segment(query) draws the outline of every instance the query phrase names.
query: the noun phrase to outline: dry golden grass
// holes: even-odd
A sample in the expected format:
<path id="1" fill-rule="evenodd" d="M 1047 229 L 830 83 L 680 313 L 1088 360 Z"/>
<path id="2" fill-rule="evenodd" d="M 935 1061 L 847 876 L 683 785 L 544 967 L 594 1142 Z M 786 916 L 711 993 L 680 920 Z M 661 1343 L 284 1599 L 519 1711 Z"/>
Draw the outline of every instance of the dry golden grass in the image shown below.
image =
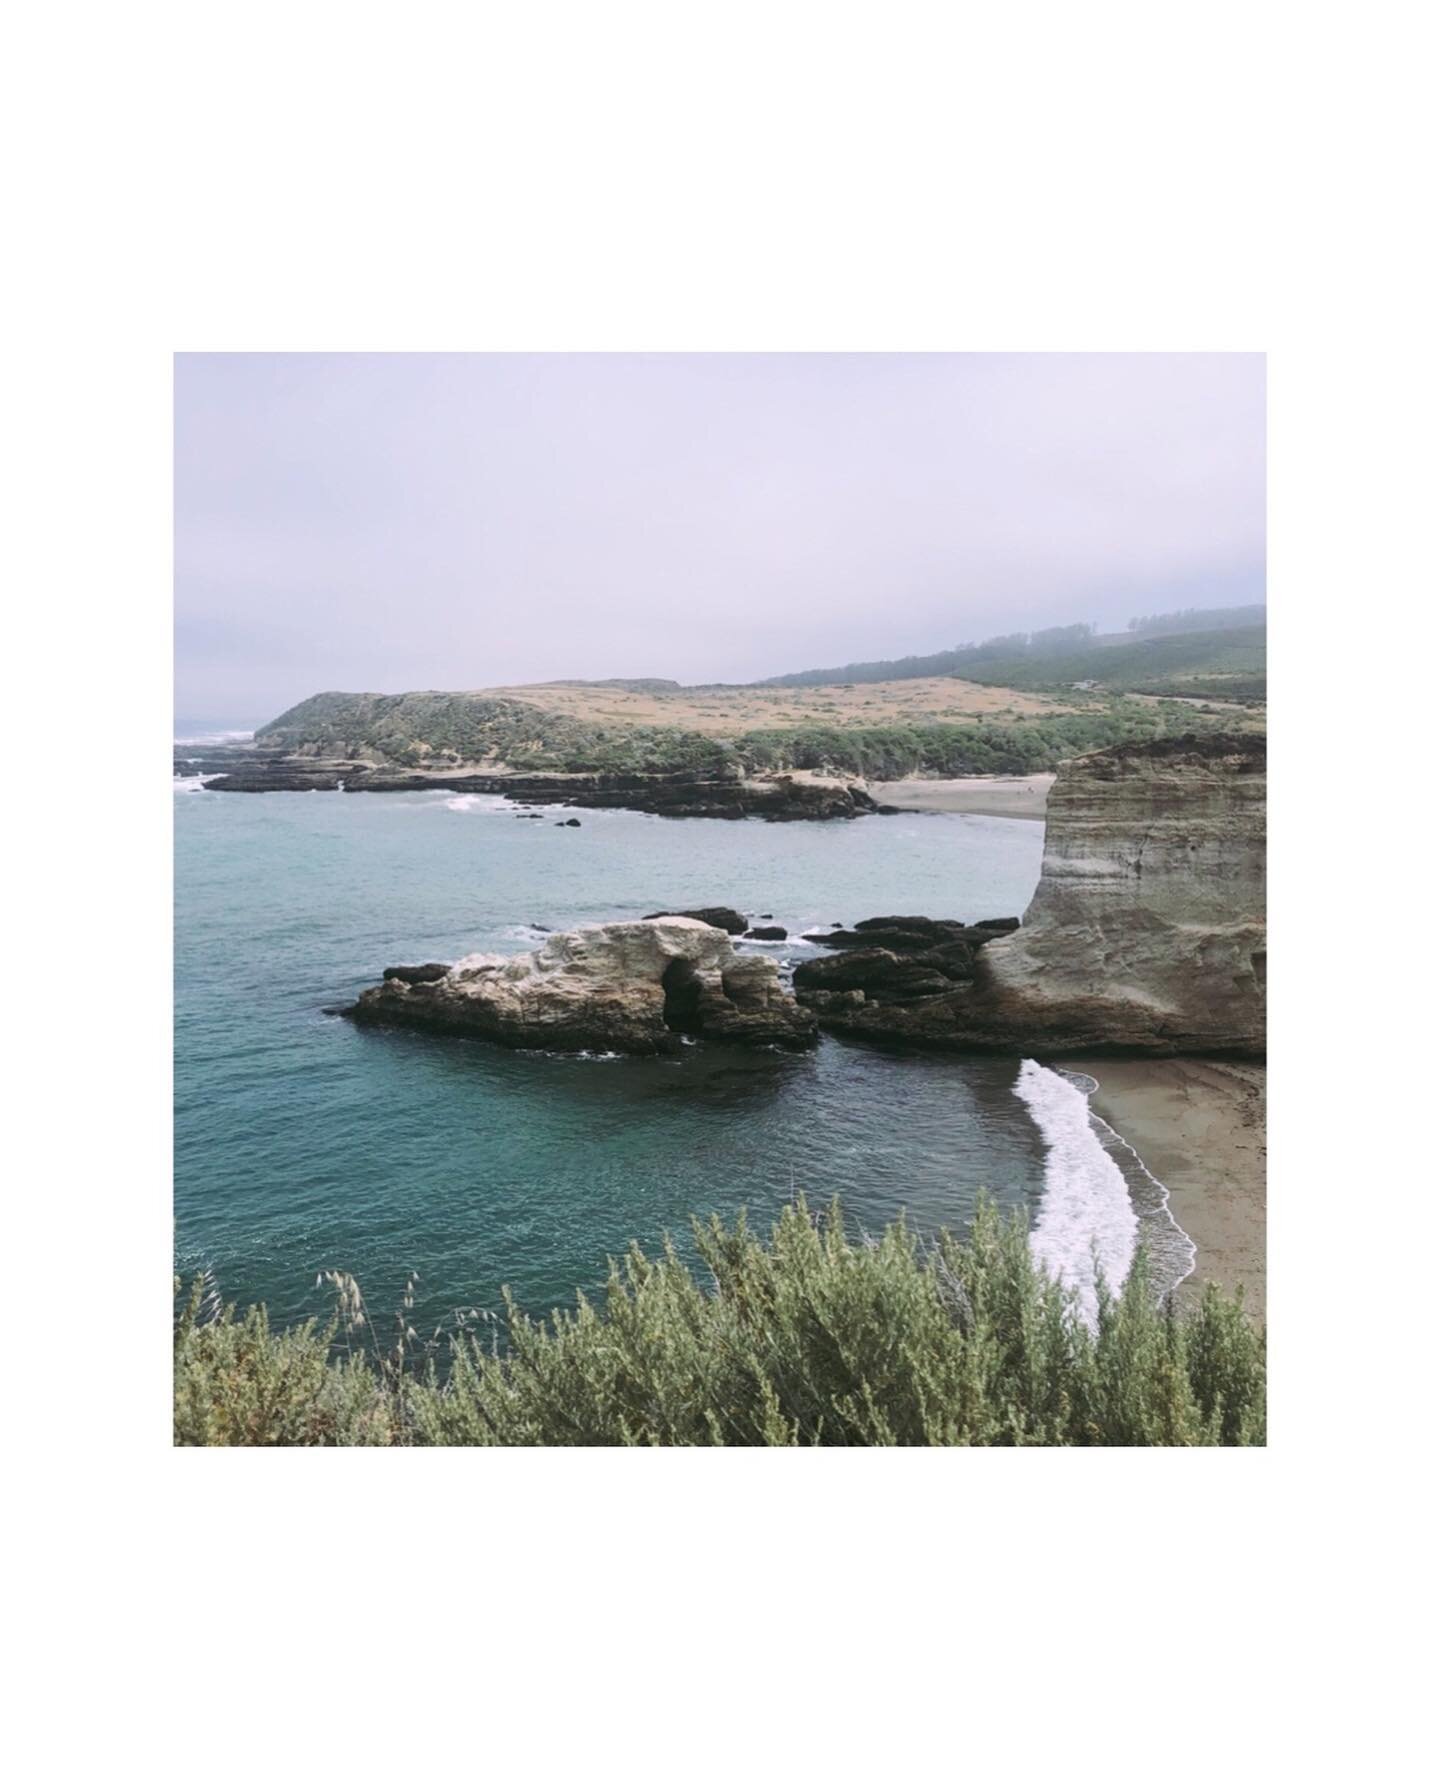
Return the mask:
<path id="1" fill-rule="evenodd" d="M 638 692 L 576 681 L 496 688 L 475 692 L 477 696 L 517 699 L 590 724 L 667 727 L 726 737 L 753 729 L 814 724 L 852 726 L 926 720 L 960 723 L 1067 713 L 1084 706 L 1029 692 L 985 686 L 954 678 L 936 677 L 863 684 L 808 687 L 688 687 L 672 692 Z"/>

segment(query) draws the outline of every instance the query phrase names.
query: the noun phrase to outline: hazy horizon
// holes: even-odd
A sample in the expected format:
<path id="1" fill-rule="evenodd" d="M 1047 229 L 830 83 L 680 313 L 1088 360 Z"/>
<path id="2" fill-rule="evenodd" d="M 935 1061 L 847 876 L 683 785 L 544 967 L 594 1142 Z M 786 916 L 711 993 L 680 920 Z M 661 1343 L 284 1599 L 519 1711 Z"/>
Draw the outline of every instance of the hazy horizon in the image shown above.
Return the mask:
<path id="1" fill-rule="evenodd" d="M 1262 355 L 302 354 L 177 356 L 175 367 L 176 716 L 258 724 L 318 690 L 458 689 L 572 678 L 655 677 L 736 684 L 814 666 L 933 652 L 988 635 L 1082 621 L 1119 630 L 1136 614 L 1264 601 L 1264 359 Z"/>

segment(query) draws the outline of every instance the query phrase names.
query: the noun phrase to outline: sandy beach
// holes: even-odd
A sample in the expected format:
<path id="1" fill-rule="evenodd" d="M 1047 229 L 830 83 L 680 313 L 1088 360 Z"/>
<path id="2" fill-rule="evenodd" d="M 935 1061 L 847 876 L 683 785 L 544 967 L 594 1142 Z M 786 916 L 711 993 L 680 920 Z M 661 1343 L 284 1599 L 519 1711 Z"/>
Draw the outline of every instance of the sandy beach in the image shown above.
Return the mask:
<path id="1" fill-rule="evenodd" d="M 1134 1147 L 1150 1170 L 1169 1189 L 1171 1212 L 1198 1247 L 1193 1285 L 1212 1280 L 1230 1292 L 1243 1283 L 1247 1309 L 1260 1316 L 1264 1314 L 1266 1258 L 1266 1155 L 1265 1132 L 1266 1067 L 1262 1064 L 1184 1058 L 1152 1060 L 1067 1058 L 1061 1067 L 1094 1076 L 1099 1086 L 1091 1099 L 1094 1109 Z"/>
<path id="2" fill-rule="evenodd" d="M 1054 773 L 1040 773 L 1027 776 L 1000 776 L 945 779 L 913 779 L 889 782 L 872 782 L 866 787 L 878 803 L 918 812 L 964 813 L 1014 819 L 1043 820 Z"/>

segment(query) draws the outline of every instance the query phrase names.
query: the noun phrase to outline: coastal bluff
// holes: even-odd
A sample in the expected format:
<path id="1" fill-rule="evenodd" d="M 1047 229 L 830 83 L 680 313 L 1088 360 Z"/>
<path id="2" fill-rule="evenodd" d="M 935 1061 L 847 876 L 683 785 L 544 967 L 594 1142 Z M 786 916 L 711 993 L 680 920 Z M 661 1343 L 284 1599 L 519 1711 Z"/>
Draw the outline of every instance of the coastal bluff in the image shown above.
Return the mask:
<path id="1" fill-rule="evenodd" d="M 923 980 L 900 975 L 908 952 L 888 953 L 871 928 L 875 945 L 797 970 L 797 993 L 830 1031 L 953 1049 L 1265 1056 L 1265 973 L 1266 745 L 1264 736 L 1214 733 L 1124 744 L 1069 760 L 1061 768 L 1049 798 L 1042 877 L 1021 925 L 947 965 L 929 947 Z"/>

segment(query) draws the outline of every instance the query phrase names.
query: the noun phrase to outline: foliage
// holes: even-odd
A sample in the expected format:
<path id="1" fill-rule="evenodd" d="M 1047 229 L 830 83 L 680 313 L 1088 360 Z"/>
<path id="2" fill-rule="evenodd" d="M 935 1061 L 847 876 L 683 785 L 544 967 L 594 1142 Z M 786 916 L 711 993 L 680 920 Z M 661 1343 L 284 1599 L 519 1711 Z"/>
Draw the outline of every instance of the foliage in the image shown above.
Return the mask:
<path id="1" fill-rule="evenodd" d="M 205 1284 L 200 1280 L 177 1319 L 175 1332 L 174 1435 L 176 1443 L 217 1446 L 258 1445 L 280 1446 L 385 1444 L 392 1441 L 392 1411 L 381 1379 L 360 1354 L 336 1358 L 333 1348 L 340 1319 L 319 1330 L 313 1321 L 279 1334 L 271 1331 L 264 1308 L 252 1308 L 241 1320 L 232 1305 L 205 1322 L 200 1311 Z"/>
<path id="2" fill-rule="evenodd" d="M 1249 606 L 1234 613 L 1218 612 L 1211 628 L 1162 631 L 1156 626 L 1167 618 L 1145 618 L 1144 628 L 1117 639 L 1095 638 L 1087 625 L 1029 635 L 1009 635 L 931 655 L 849 665 L 789 674 L 765 682 L 771 685 L 796 686 L 882 682 L 924 677 L 957 676 L 973 682 L 1031 690 L 1052 690 L 1089 680 L 1110 691 L 1149 689 L 1157 679 L 1177 685 L 1189 678 L 1227 675 L 1262 676 L 1265 668 L 1265 624 L 1252 621 Z"/>
<path id="3" fill-rule="evenodd" d="M 696 1224 L 700 1277 L 668 1245 L 653 1259 L 634 1246 L 611 1269 L 603 1307 L 585 1301 L 537 1322 L 507 1300 L 507 1347 L 459 1334 L 443 1377 L 435 1355 L 416 1373 L 395 1352 L 334 1361 L 336 1326 L 353 1329 L 360 1293 L 337 1276 L 341 1307 L 331 1331 L 270 1332 L 262 1310 L 198 1321 L 198 1287 L 176 1330 L 175 1442 L 182 1444 L 663 1445 L 1248 1445 L 1265 1442 L 1265 1333 L 1211 1286 L 1193 1303 L 1156 1305 L 1139 1261 L 1119 1294 L 1103 1293 L 1094 1330 L 1079 1316 L 1074 1298 L 1035 1263 L 1022 1216 L 1005 1223 L 984 1203 L 968 1236 L 926 1247 L 900 1219 L 877 1240 L 848 1240 L 837 1208 L 816 1216 L 801 1199 L 783 1209 L 766 1240 L 739 1221 Z"/>
<path id="4" fill-rule="evenodd" d="M 963 724 L 933 722 L 893 723 L 861 727 L 809 725 L 752 731 L 737 738 L 735 749 L 747 770 L 782 769 L 833 771 L 882 780 L 916 775 L 1031 774 L 1054 769 L 1063 758 L 1127 741 L 1144 740 L 1206 726 L 1187 705 L 1172 713 L 1152 705 L 1113 703 L 1094 710 L 1029 717 L 1019 721 Z"/>
<path id="5" fill-rule="evenodd" d="M 1130 632 L 1143 637 L 1225 629 L 1265 624 L 1267 607 L 1262 603 L 1224 608 L 1189 608 L 1179 611 L 1133 618 L 1127 625 Z"/>
<path id="6" fill-rule="evenodd" d="M 256 740 L 267 749 L 438 770 L 489 764 L 517 770 L 616 775 L 666 775 L 716 779 L 777 770 L 816 770 L 884 780 L 912 775 L 1030 774 L 1054 769 L 1064 758 L 1100 747 L 1207 726 L 1194 709 L 1101 694 L 1077 710 L 1022 717 L 1003 713 L 985 722 L 949 723 L 918 712 L 914 719 L 872 725 L 810 720 L 753 729 L 728 739 L 676 727 L 590 724 L 518 701 L 453 693 L 413 693 L 397 697 L 327 693 L 308 700 L 260 731 Z M 1097 654 L 1124 670 L 1121 682 L 1160 698 L 1180 696 L 1237 701 L 1264 699 L 1264 676 L 1225 671 L 1210 677 L 1165 672 L 1166 657 L 1182 660 L 1210 636 L 1186 635 L 1085 649 L 1073 660 L 1062 642 L 1029 664 L 1048 668 L 1045 680 L 1059 689 Z M 1023 684 L 1013 665 L 996 662 L 996 681 Z M 1253 647 L 1239 647 L 1231 658 L 1254 660 Z M 1217 665 L 1225 658 L 1208 646 L 1203 651 Z M 1221 637 L 1232 642 L 1248 632 L 1239 629 Z"/>

